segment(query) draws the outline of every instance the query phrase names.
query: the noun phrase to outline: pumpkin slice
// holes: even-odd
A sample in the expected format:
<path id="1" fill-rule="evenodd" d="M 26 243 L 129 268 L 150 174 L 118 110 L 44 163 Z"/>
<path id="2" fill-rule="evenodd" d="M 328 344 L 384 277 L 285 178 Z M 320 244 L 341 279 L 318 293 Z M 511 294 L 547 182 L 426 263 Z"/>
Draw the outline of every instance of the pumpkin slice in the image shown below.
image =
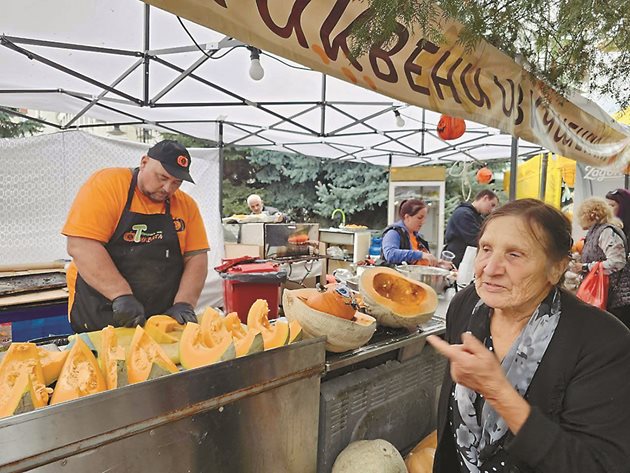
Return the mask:
<path id="1" fill-rule="evenodd" d="M 137 326 L 127 354 L 127 372 L 129 384 L 132 384 L 153 379 L 165 375 L 178 372 L 176 365 L 170 359 L 158 343 L 149 336 L 141 326 Z"/>
<path id="2" fill-rule="evenodd" d="M 106 383 L 97 361 L 92 352 L 82 338 L 76 337 L 67 357 L 56 384 L 51 401 L 51 405 L 75 399 L 106 390 Z"/>
<path id="3" fill-rule="evenodd" d="M 290 335 L 289 340 L 289 344 L 303 340 L 303 331 L 301 326 L 298 320 L 292 320 L 289 324 L 289 329 Z"/>
<path id="4" fill-rule="evenodd" d="M 48 386 L 55 382 L 59 376 L 69 352 L 69 350 L 57 351 L 47 350 L 41 347 L 37 347 L 40 362 L 43 372 L 45 383 Z"/>
<path id="5" fill-rule="evenodd" d="M 257 299 L 251 307 L 248 313 L 247 322 L 248 328 L 260 331 L 263 338 L 264 349 L 266 350 L 286 345 L 289 340 L 289 327 L 288 323 L 281 321 L 271 324 L 268 318 L 269 309 L 267 301 L 263 299 Z"/>
<path id="6" fill-rule="evenodd" d="M 39 359 L 39 355 L 36 345 L 31 343 L 12 343 L 0 364 L 0 418 L 28 411 L 45 406 L 48 402 L 50 389 L 46 389 L 44 374 Z"/>
<path id="7" fill-rule="evenodd" d="M 224 325 L 231 334 L 234 341 L 236 353 L 236 357 L 244 356 L 258 352 L 264 351 L 264 344 L 262 335 L 257 329 L 249 329 L 241 323 L 237 313 L 234 312 L 227 315 L 224 320 Z"/>
<path id="8" fill-rule="evenodd" d="M 182 366 L 187 369 L 195 368 L 226 360 L 233 359 L 236 355 L 234 345 L 231 334 L 222 325 L 221 320 L 216 320 L 212 330 L 218 333 L 214 334 L 203 333 L 202 327 L 198 324 L 188 322 L 180 340 L 180 358 Z M 221 325 L 222 330 L 216 326 Z"/>
<path id="9" fill-rule="evenodd" d="M 431 318 L 438 305 L 438 298 L 436 293 L 430 286 L 406 277 L 394 269 L 383 267 L 367 268 L 362 274 L 359 280 L 359 289 L 366 307 L 366 312 L 375 317 L 379 324 L 389 327 L 404 327 L 410 329 L 414 329 Z"/>
<path id="10" fill-rule="evenodd" d="M 283 295 L 283 309 L 286 317 L 292 322 L 296 321 L 300 324 L 305 335 L 312 337 L 326 336 L 326 350 L 333 352 L 342 352 L 355 349 L 367 343 L 373 335 L 376 329 L 376 320 L 372 317 L 357 311 L 352 321 L 314 310 L 305 302 L 315 289 L 298 289 L 296 290 L 284 290 Z"/>
<path id="11" fill-rule="evenodd" d="M 128 382 L 127 370 L 125 352 L 125 347 L 118 345 L 116 330 L 113 326 L 108 326 L 102 329 L 101 350 L 99 353 L 99 361 L 101 369 L 105 377 L 107 389 L 114 389 L 120 387 L 126 386 Z"/>
<path id="12" fill-rule="evenodd" d="M 145 331 L 159 344 L 169 344 L 178 342 L 184 329 L 185 325 L 181 325 L 173 318 L 167 315 L 152 315 L 147 321 L 144 327 Z"/>

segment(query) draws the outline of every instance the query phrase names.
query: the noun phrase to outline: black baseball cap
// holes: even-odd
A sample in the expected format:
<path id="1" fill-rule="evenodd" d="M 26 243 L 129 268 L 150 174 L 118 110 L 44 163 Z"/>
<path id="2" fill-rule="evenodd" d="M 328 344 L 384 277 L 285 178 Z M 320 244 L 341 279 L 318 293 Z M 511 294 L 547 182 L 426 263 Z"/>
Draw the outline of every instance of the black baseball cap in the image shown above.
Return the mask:
<path id="1" fill-rule="evenodd" d="M 175 178 L 194 183 L 189 171 L 191 159 L 189 152 L 183 145 L 176 141 L 172 140 L 164 140 L 151 147 L 146 154 L 151 158 L 160 162 L 167 172 Z"/>

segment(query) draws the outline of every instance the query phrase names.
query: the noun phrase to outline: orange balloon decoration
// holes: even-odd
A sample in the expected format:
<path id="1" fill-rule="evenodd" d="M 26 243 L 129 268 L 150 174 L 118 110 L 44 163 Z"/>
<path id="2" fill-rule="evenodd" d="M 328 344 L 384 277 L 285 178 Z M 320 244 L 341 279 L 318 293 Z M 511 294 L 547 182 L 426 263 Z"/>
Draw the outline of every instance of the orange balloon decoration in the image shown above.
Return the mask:
<path id="1" fill-rule="evenodd" d="M 482 167 L 484 168 L 479 169 L 476 175 L 476 179 L 479 184 L 490 184 L 493 179 L 493 174 L 491 170 L 486 167 Z"/>
<path id="2" fill-rule="evenodd" d="M 466 125 L 464 120 L 459 118 L 452 117 L 447 115 L 442 115 L 438 123 L 437 130 L 439 137 L 445 140 L 456 139 L 462 136 L 466 129 Z"/>

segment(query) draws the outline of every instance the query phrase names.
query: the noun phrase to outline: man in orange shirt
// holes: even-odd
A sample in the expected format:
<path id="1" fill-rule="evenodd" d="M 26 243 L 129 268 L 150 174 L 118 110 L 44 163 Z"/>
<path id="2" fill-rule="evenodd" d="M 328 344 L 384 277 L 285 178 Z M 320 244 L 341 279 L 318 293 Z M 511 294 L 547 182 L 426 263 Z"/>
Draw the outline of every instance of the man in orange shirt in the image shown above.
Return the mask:
<path id="1" fill-rule="evenodd" d="M 193 182 L 189 173 L 190 155 L 184 146 L 173 140 L 164 140 L 150 148 L 137 169 L 117 168 L 104 169 L 93 174 L 80 190 L 71 208 L 62 233 L 68 237 L 67 248 L 73 259 L 67 274 L 69 293 L 69 316 L 72 327 L 77 332 L 97 330 L 109 325 L 130 327 L 143 324 L 150 315 L 168 314 L 181 324 L 196 320 L 194 309 L 207 275 L 207 252 L 209 248 L 204 224 L 195 201 L 179 189 L 183 180 Z"/>

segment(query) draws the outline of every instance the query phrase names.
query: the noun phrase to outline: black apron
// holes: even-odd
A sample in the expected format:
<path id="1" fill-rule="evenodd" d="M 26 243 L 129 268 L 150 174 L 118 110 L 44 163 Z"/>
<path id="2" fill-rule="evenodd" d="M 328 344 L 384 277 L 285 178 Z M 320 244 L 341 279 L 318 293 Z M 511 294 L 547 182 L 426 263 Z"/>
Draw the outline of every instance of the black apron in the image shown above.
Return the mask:
<path id="1" fill-rule="evenodd" d="M 142 214 L 130 211 L 137 182 L 138 168 L 133 173 L 126 204 L 114 234 L 105 247 L 118 270 L 129 284 L 135 297 L 143 304 L 147 317 L 164 312 L 173 305 L 174 298 L 178 290 L 184 266 L 177 233 L 170 212 L 170 200 L 165 200 L 165 214 Z M 70 314 L 71 326 L 75 332 L 81 332 L 99 330 L 108 325 L 114 325 L 111 301 L 87 284 L 80 274 L 77 274 L 74 302 Z"/>

